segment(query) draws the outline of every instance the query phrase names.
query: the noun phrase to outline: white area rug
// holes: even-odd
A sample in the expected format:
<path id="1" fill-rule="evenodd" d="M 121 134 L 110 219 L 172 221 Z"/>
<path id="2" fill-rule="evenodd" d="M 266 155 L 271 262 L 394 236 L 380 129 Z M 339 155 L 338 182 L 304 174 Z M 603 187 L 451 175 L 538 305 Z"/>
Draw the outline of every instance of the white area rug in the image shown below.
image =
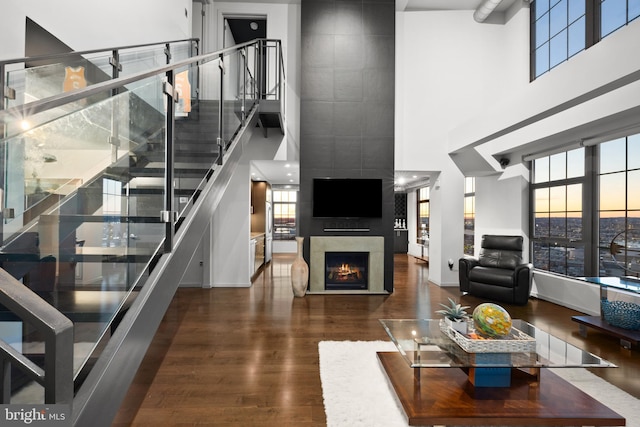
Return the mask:
<path id="1" fill-rule="evenodd" d="M 321 341 L 319 345 L 319 363 L 325 409 L 328 427 L 404 427 L 408 426 L 402 407 L 396 397 L 376 356 L 377 351 L 397 351 L 394 343 L 383 341 Z M 640 427 L 640 401 L 632 396 L 584 369 L 560 368 L 552 371 L 626 418 L 627 427 Z"/>

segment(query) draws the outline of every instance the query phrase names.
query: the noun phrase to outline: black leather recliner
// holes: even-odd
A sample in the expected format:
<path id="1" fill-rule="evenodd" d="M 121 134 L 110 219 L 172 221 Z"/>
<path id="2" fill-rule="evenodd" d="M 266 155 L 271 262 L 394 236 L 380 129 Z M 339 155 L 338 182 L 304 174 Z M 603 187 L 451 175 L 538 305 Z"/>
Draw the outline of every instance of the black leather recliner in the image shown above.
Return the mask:
<path id="1" fill-rule="evenodd" d="M 533 264 L 522 262 L 523 236 L 483 235 L 479 259 L 463 257 L 459 261 L 459 279 L 461 292 L 495 301 L 523 305 L 527 304 L 531 291 Z"/>

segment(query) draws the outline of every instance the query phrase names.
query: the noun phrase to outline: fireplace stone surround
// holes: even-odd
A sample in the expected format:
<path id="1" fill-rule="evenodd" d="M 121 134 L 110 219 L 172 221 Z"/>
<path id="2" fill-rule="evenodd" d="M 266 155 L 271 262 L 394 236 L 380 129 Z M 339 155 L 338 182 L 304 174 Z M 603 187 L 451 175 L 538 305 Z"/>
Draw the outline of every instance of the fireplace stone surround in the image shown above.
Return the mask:
<path id="1" fill-rule="evenodd" d="M 334 294 L 338 293 L 359 294 L 389 294 L 384 288 L 384 237 L 380 236 L 310 236 L 310 269 L 309 294 Z M 325 252 L 369 252 L 369 265 L 368 290 L 325 290 L 325 256 Z"/>

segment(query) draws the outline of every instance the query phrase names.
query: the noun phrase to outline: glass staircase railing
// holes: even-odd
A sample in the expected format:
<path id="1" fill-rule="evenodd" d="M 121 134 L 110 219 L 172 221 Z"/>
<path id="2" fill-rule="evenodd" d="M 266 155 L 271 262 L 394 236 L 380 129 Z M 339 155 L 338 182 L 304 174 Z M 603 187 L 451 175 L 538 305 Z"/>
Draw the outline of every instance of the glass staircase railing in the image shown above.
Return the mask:
<path id="1" fill-rule="evenodd" d="M 258 40 L 214 53 L 189 57 L 186 51 L 173 55 L 181 58 L 169 64 L 156 49 L 127 56 L 127 69 L 136 71 L 110 79 L 104 56 L 83 56 L 72 63 L 49 64 L 4 74 L 4 81 L 13 85 L 18 96 L 6 100 L 0 113 L 1 215 L 0 267 L 71 320 L 74 328 L 74 352 L 73 371 L 76 391 L 91 372 L 127 312 L 149 280 L 160 257 L 173 255 L 176 234 L 195 212 L 198 198 L 211 189 L 211 182 L 225 168 L 226 160 L 249 117 L 257 114 L 262 93 L 282 92 L 273 86 L 284 85 L 282 70 L 264 73 L 265 51 L 281 55 L 280 42 L 273 40 Z M 43 336 L 25 319 L 0 304 L 0 338 L 38 366 L 44 361 Z M 68 92 L 60 91 L 60 79 L 66 67 L 92 69 L 104 79 Z M 9 375 L 14 393 L 34 385 L 15 368 Z M 0 288 L 16 286 L 0 279 Z M 268 61 L 282 69 L 282 59 Z M 0 348 L 1 357 L 15 361 Z"/>

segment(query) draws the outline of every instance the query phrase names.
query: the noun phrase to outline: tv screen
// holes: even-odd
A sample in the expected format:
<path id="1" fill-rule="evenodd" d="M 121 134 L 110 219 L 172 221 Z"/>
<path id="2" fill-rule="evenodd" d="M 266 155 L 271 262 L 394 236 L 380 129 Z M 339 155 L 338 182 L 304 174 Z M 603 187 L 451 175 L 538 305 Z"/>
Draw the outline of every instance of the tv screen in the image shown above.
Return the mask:
<path id="1" fill-rule="evenodd" d="M 341 218 L 382 218 L 382 179 L 331 178 L 314 178 L 313 183 L 312 209 L 314 217 Z"/>

